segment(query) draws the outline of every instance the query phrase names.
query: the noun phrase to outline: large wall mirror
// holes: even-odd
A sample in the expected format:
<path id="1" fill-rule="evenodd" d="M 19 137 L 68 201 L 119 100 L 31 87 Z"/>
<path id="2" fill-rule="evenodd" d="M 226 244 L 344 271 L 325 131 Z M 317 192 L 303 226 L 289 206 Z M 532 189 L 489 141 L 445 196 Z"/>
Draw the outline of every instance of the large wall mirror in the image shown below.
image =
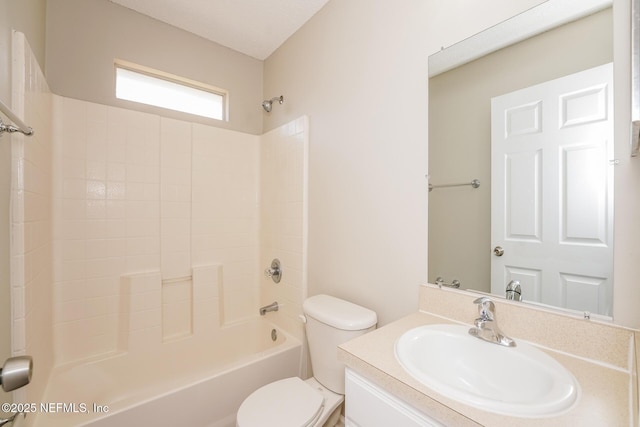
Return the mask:
<path id="1" fill-rule="evenodd" d="M 434 284 L 439 277 L 446 283 L 460 280 L 460 287 L 505 296 L 508 283 L 515 279 L 520 285 L 522 300 L 606 316 L 613 315 L 613 87 L 613 14 L 610 0 L 550 0 L 469 39 L 436 53 L 429 58 L 429 179 L 434 188 L 429 193 L 429 282 Z M 450 184 L 468 184 L 477 179 L 481 185 L 446 186 Z"/>

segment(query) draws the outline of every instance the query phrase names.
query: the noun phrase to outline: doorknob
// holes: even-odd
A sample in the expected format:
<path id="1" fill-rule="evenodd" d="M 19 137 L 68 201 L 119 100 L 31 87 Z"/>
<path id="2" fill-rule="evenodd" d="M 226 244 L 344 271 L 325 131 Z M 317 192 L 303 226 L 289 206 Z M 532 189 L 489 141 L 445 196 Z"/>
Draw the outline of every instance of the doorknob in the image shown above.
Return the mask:
<path id="1" fill-rule="evenodd" d="M 0 371 L 0 384 L 3 390 L 6 392 L 12 391 L 28 384 L 31 380 L 33 368 L 33 359 L 29 356 L 16 356 L 6 360 Z"/>
<path id="2" fill-rule="evenodd" d="M 503 256 L 504 252 L 504 249 L 500 246 L 496 246 L 493 251 L 495 256 Z"/>

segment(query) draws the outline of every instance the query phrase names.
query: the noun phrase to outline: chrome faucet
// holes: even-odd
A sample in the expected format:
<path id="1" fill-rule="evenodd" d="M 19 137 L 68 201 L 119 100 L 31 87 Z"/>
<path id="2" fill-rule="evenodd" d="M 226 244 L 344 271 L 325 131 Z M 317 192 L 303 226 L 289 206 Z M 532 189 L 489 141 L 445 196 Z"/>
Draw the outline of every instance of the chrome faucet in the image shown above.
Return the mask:
<path id="1" fill-rule="evenodd" d="M 474 300 L 474 303 L 478 305 L 479 317 L 474 322 L 475 327 L 474 327 L 469 330 L 469 334 L 485 341 L 509 347 L 515 347 L 516 345 L 515 341 L 504 334 L 499 328 L 495 320 L 495 306 L 491 299 L 487 297 L 482 297 Z"/>
<path id="2" fill-rule="evenodd" d="M 268 312 L 277 311 L 279 310 L 279 306 L 277 302 L 273 302 L 272 304 L 262 307 L 259 310 L 260 315 L 263 316 Z"/>
<path id="3" fill-rule="evenodd" d="M 511 280 L 508 284 L 506 288 L 506 300 L 522 301 L 522 295 L 521 286 L 518 280 Z"/>

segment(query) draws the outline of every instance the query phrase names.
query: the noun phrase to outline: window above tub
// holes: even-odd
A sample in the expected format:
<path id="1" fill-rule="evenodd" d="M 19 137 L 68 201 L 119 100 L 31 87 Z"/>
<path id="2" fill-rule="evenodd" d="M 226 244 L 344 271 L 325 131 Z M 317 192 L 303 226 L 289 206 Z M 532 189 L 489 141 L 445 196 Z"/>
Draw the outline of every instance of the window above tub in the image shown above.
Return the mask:
<path id="1" fill-rule="evenodd" d="M 192 114 L 219 120 L 228 120 L 228 92 L 223 89 L 185 78 L 116 59 L 115 63 L 116 79 L 116 98 Z"/>

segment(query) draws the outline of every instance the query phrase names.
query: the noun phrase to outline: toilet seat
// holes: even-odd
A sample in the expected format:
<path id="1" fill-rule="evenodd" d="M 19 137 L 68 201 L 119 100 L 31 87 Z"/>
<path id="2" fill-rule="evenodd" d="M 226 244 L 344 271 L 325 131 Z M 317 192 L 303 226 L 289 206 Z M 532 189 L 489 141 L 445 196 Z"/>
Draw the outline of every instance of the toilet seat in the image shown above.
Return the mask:
<path id="1" fill-rule="evenodd" d="M 274 382 L 266 385 L 253 392 L 241 405 L 237 414 L 237 427 L 304 427 L 313 426 L 321 416 L 324 408 L 324 396 L 298 377 L 293 377 Z"/>

